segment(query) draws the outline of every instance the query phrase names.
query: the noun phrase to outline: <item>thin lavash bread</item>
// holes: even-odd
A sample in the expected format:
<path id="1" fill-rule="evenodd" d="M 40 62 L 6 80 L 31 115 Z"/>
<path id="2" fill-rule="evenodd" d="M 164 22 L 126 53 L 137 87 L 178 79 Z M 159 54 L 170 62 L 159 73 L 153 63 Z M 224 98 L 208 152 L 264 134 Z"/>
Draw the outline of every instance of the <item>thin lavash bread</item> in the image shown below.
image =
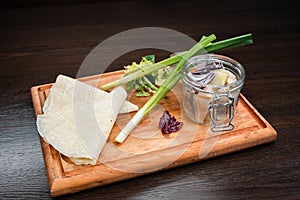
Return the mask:
<path id="1" fill-rule="evenodd" d="M 111 131 L 118 114 L 122 110 L 123 113 L 139 109 L 135 105 L 125 100 L 127 96 L 126 92 L 123 88 L 119 87 L 108 93 L 79 81 L 63 75 L 59 75 L 51 88 L 43 107 L 43 114 L 37 116 L 37 126 L 40 136 L 48 143 L 61 153 L 67 157 L 76 164 L 90 164 L 95 165 Z"/>

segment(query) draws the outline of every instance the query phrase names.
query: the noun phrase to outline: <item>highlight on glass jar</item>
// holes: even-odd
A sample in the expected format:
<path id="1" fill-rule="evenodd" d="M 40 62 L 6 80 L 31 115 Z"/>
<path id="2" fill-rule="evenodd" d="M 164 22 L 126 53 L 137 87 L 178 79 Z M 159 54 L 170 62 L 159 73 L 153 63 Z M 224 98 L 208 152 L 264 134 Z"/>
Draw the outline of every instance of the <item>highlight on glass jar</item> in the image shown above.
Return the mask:
<path id="1" fill-rule="evenodd" d="M 234 59 L 222 55 L 212 54 L 205 54 L 192 57 L 187 61 L 182 70 L 183 94 L 183 109 L 186 115 L 193 121 L 199 124 L 210 125 L 213 132 L 225 131 L 234 129 L 234 125 L 232 124 L 232 120 L 234 117 L 234 109 L 237 105 L 239 96 L 245 80 L 245 71 L 242 65 Z"/>

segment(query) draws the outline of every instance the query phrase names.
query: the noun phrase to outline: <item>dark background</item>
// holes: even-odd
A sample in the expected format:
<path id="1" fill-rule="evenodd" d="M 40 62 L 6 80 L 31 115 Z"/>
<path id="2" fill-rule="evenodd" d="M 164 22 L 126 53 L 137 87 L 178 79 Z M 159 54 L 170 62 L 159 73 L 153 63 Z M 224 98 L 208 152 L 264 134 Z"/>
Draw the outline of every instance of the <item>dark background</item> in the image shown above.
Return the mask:
<path id="1" fill-rule="evenodd" d="M 126 30 L 141 27 L 164 27 L 184 33 L 198 41 L 203 34 L 215 33 L 219 40 L 251 32 L 254 38 L 254 45 L 218 52 L 240 61 L 246 69 L 246 82 L 243 93 L 258 110 L 274 127 L 278 133 L 278 139 L 274 142 L 216 158 L 157 173 L 62 197 L 60 199 L 181 199 L 300 199 L 299 163 L 300 131 L 300 98 L 299 11 L 296 2 L 288 1 L 218 1 L 117 1 L 49 0 L 45 1 L 37 0 L 0 1 L 0 120 L 0 199 L 50 199 L 46 173 L 35 121 L 30 92 L 30 86 L 53 82 L 59 73 L 75 77 L 78 69 L 86 55 L 97 45 L 108 37 Z M 119 69 L 133 61 L 139 61 L 141 56 L 150 53 L 155 53 L 158 60 L 168 56 L 168 52 L 158 50 L 146 49 L 129 53 L 116 60 L 106 71 Z"/>

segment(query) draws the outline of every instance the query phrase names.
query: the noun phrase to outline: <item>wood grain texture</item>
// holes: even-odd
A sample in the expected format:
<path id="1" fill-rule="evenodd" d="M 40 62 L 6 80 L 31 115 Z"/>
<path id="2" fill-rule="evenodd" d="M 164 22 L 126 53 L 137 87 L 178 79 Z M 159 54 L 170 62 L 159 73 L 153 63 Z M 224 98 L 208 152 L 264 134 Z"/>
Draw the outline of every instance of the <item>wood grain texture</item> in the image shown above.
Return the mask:
<path id="1" fill-rule="evenodd" d="M 57 199 L 264 199 L 299 199 L 300 182 L 299 178 L 300 152 L 300 106 L 299 33 L 299 16 L 296 2 L 288 1 L 274 1 L 262 0 L 258 2 L 244 2 L 232 0 L 223 2 L 207 1 L 134 1 L 106 2 L 95 4 L 88 4 L 9 9 L 0 9 L 0 98 L 0 114 L 1 118 L 0 129 L 0 199 L 50 199 L 49 188 L 40 144 L 35 122 L 30 92 L 31 86 L 52 82 L 59 73 L 75 77 L 79 67 L 86 55 L 103 40 L 122 31 L 137 27 L 150 26 L 170 28 L 186 34 L 197 40 L 204 34 L 216 33 L 218 38 L 222 39 L 248 32 L 252 32 L 254 36 L 254 45 L 218 52 L 240 61 L 246 67 L 246 82 L 243 93 L 257 109 L 274 127 L 278 133 L 278 139 L 273 143 L 264 145 L 193 164 L 117 183 L 62 197 Z M 168 52 L 158 50 L 146 49 L 132 52 L 122 56 L 110 65 L 107 71 L 119 69 L 133 61 L 138 61 L 143 54 L 155 53 L 159 60 L 168 56 Z"/>
<path id="2" fill-rule="evenodd" d="M 211 132 L 208 126 L 200 125 L 196 124 L 187 118 L 181 108 L 182 96 L 182 84 L 180 81 L 166 96 L 132 132 L 123 144 L 115 144 L 113 140 L 134 114 L 127 114 L 119 115 L 111 132 L 107 142 L 103 149 L 95 166 L 89 165 L 75 165 L 66 157 L 62 155 L 41 138 L 41 142 L 48 178 L 49 185 L 51 196 L 58 196 L 76 192 L 148 174 L 180 166 L 241 150 L 273 141 L 277 138 L 277 134 L 273 127 L 268 123 L 248 101 L 242 94 L 238 104 L 235 109 L 235 114 L 233 122 L 235 129 L 231 131 L 227 131 L 219 133 Z M 167 136 L 162 134 L 158 128 L 159 120 L 164 110 L 168 110 L 173 116 L 184 124 L 180 130 Z M 43 114 L 42 108 L 52 85 L 46 83 L 45 85 L 35 86 L 31 88 L 32 100 L 36 116 L 37 115 Z M 124 75 L 124 70 L 102 74 L 98 76 L 86 77 L 79 79 L 82 81 L 98 87 L 104 84 L 119 79 Z M 148 98 L 138 98 L 133 94 L 127 98 L 133 103 L 140 107 L 145 104 Z"/>

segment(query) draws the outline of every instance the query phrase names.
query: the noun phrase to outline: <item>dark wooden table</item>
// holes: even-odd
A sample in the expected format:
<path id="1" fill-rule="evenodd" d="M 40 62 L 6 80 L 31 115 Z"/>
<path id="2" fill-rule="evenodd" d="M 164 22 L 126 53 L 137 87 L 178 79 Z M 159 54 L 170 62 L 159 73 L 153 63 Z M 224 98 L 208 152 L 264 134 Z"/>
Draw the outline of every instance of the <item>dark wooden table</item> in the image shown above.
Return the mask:
<path id="1" fill-rule="evenodd" d="M 59 73 L 75 77 L 80 65 L 87 54 L 98 44 L 107 38 L 123 31 L 139 27 L 162 27 L 177 30 L 197 40 L 204 34 L 214 33 L 221 39 L 251 32 L 254 37 L 254 45 L 218 52 L 238 60 L 246 67 L 246 82 L 243 93 L 258 110 L 274 127 L 278 132 L 278 139 L 274 142 L 216 158 L 145 176 L 61 197 L 61 199 L 207 199 L 300 199 L 300 93 L 299 16 L 296 3 L 285 1 L 268 1 L 262 0 L 258 3 L 235 1 L 216 2 L 212 1 L 193 1 L 119 1 L 85 4 L 80 1 L 63 1 L 67 4 L 54 5 L 58 1 L 52 1 L 48 4 L 37 1 L 28 1 L 30 6 L 19 1 L 12 4 L 6 2 L 0 10 L 0 73 L 1 79 L 0 94 L 1 98 L 0 107 L 1 122 L 0 127 L 0 199 L 50 199 L 44 162 L 32 106 L 30 90 L 30 86 L 53 82 Z M 136 51 L 123 55 L 110 65 L 107 71 L 119 69 L 133 61 L 139 61 L 140 57 L 150 52 L 154 52 L 158 59 L 168 56 L 168 52 L 159 50 L 148 49 Z"/>

